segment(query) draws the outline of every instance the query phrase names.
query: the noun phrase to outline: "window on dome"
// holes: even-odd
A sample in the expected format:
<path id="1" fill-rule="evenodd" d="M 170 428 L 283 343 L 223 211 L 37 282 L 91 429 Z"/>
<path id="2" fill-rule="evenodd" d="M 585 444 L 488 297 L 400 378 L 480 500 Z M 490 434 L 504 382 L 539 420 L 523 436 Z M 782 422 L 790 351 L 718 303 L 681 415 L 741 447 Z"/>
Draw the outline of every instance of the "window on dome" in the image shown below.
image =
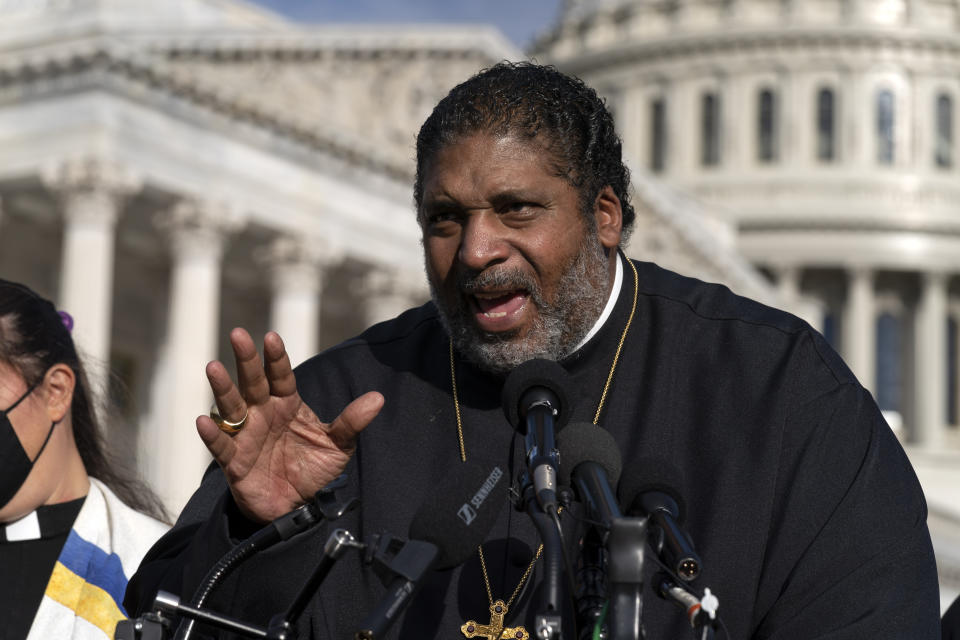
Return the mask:
<path id="1" fill-rule="evenodd" d="M 758 117 L 757 156 L 759 161 L 763 163 L 774 163 L 778 158 L 777 102 L 775 93 L 769 89 L 763 89 L 758 96 Z"/>
<path id="2" fill-rule="evenodd" d="M 954 145 L 953 134 L 953 100 L 949 94 L 943 93 L 937 96 L 935 119 L 936 126 L 935 137 L 935 162 L 938 167 L 948 168 L 953 166 L 953 149 Z"/>
<path id="3" fill-rule="evenodd" d="M 653 99 L 651 103 L 650 122 L 650 170 L 657 173 L 661 172 L 665 169 L 666 163 L 666 142 L 667 130 L 665 101 L 663 97 Z"/>
<path id="4" fill-rule="evenodd" d="M 902 386 L 901 381 L 902 326 L 900 318 L 892 312 L 883 312 L 876 319 L 876 401 L 882 411 L 900 411 Z"/>
<path id="5" fill-rule="evenodd" d="M 958 380 L 958 360 L 960 360 L 960 329 L 956 316 L 948 316 L 947 321 L 947 424 L 957 426 L 960 422 L 960 397 L 960 380 Z"/>
<path id="6" fill-rule="evenodd" d="M 836 157 L 836 127 L 835 98 L 834 91 L 829 88 L 821 88 L 817 96 L 817 159 L 826 162 L 833 162 Z"/>
<path id="7" fill-rule="evenodd" d="M 701 162 L 703 166 L 717 166 L 720 162 L 721 126 L 721 108 L 720 97 L 715 93 L 709 92 L 702 95 Z"/>
<path id="8" fill-rule="evenodd" d="M 884 89 L 877 92 L 876 97 L 876 128 L 877 162 L 883 165 L 892 165 L 894 161 L 895 148 L 894 133 L 895 122 L 894 97 L 892 91 Z"/>

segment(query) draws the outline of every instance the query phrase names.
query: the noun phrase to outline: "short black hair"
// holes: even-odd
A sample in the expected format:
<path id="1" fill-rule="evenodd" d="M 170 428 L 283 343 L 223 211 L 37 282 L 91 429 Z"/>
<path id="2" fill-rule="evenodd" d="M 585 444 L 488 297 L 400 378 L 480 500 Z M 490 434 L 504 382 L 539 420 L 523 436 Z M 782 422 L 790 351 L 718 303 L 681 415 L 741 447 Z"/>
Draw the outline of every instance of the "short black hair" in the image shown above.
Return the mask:
<path id="1" fill-rule="evenodd" d="M 417 137 L 417 166 L 413 197 L 418 210 L 422 203 L 424 178 L 431 159 L 446 146 L 471 133 L 485 132 L 497 135 L 512 135 L 528 139 L 539 138 L 553 158 L 557 174 L 567 179 L 580 192 L 581 208 L 588 213 L 601 189 L 609 185 L 621 202 L 623 234 L 626 239 L 634 223 L 635 213 L 629 201 L 629 171 L 622 161 L 622 144 L 615 131 L 613 117 L 598 94 L 579 79 L 562 73 L 553 67 L 526 62 L 503 62 L 480 72 L 452 89 L 436 106 L 421 128 Z"/>

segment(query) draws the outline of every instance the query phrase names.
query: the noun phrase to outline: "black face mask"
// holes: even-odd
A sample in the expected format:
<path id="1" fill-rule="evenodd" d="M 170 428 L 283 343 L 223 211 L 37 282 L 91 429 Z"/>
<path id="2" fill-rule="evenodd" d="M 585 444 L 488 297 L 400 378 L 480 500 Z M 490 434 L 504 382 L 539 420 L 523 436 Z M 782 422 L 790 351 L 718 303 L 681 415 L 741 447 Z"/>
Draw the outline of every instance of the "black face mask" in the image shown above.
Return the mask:
<path id="1" fill-rule="evenodd" d="M 23 485 L 31 471 L 34 463 L 42 453 L 50 439 L 54 427 L 56 423 L 52 423 L 47 435 L 36 457 L 32 462 L 23 447 L 7 415 L 35 389 L 35 385 L 30 388 L 6 410 L 0 411 L 0 508 L 5 507 Z"/>

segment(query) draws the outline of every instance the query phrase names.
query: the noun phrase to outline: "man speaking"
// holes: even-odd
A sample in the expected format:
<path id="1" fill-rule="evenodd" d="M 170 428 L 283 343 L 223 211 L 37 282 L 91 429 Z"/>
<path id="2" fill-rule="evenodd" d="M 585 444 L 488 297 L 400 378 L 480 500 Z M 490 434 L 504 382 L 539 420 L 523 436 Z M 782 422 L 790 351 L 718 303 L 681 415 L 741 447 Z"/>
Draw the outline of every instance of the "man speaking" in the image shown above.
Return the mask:
<path id="1" fill-rule="evenodd" d="M 206 370 L 223 421 L 199 417 L 196 428 L 221 469 L 209 472 L 177 525 L 149 554 L 127 590 L 127 610 L 144 612 L 160 587 L 188 599 L 217 558 L 254 529 L 304 503 L 343 472 L 348 480 L 342 495 L 360 497 L 359 509 L 247 560 L 206 602 L 211 608 L 262 625 L 287 606 L 318 562 L 330 529 L 342 526 L 360 537 L 383 531 L 405 536 L 424 498 L 453 480 L 466 463 L 501 469 L 512 486 L 524 473 L 524 439 L 502 415 L 501 394 L 507 374 L 533 357 L 556 361 L 571 379 L 570 421 L 595 423 L 613 437 L 623 459 L 620 487 L 650 476 L 672 489 L 684 504 L 684 526 L 703 562 L 697 581 L 719 596 L 728 638 L 936 638 L 938 631 L 937 581 L 923 495 L 907 459 L 872 399 L 826 342 L 803 321 L 702 282 L 625 258 L 619 250 L 634 222 L 626 170 L 611 116 L 592 88 L 547 66 L 502 63 L 458 85 L 437 106 L 419 131 L 414 192 L 432 300 L 307 361 L 293 373 L 278 334 L 265 336 L 262 362 L 248 333 L 232 331 L 237 383 L 219 361 Z M 430 572 L 390 634 L 390 638 L 527 637 L 534 630 L 546 568 L 538 529 L 505 491 L 482 541 L 456 567 Z M 357 553 L 339 560 L 305 611 L 299 627 L 300 638 L 349 638 L 386 590 Z M 641 617 L 648 639 L 689 637 L 689 622 L 674 605 L 654 595 L 656 584 L 647 579 Z M 576 556 L 582 511 L 572 507 L 559 514 L 568 552 Z"/>

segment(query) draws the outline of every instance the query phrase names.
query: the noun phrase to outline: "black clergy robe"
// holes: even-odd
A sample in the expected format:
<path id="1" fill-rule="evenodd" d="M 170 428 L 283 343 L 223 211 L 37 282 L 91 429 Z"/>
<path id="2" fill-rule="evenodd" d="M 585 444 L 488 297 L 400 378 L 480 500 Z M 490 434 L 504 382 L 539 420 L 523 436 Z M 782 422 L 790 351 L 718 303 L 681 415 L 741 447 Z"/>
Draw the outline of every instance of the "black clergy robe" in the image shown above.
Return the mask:
<path id="1" fill-rule="evenodd" d="M 681 477 L 662 477 L 684 497 L 687 529 L 701 556 L 704 570 L 695 585 L 716 593 L 729 638 L 936 638 L 938 634 L 938 584 L 922 492 L 906 456 L 870 396 L 819 334 L 795 317 L 732 294 L 727 288 L 679 276 L 649 263 L 638 263 L 639 289 L 635 315 L 599 424 L 613 435 L 622 452 L 624 476 L 651 459 L 666 461 Z M 358 495 L 362 505 L 336 523 L 361 537 L 382 531 L 404 537 L 420 503 L 438 490 L 460 462 L 446 335 L 430 302 L 306 361 L 296 371 L 300 394 L 324 421 L 331 421 L 350 400 L 373 389 L 386 396 L 385 409 L 360 436 L 356 455 L 347 467 L 350 485 L 344 495 Z M 210 471 L 176 526 L 150 552 L 127 590 L 127 611 L 145 611 L 158 587 L 189 598 L 206 571 L 236 538 L 252 530 L 235 511 L 219 470 Z M 282 611 L 317 563 L 330 527 L 323 526 L 251 559 L 208 601 L 213 608 L 265 625 L 272 614 Z M 413 640 L 462 637 L 459 627 L 469 619 L 487 622 L 489 605 L 477 553 L 460 567 L 432 573 L 389 636 Z M 456 366 L 467 459 L 504 467 L 515 480 L 523 464 L 522 444 L 500 410 L 502 382 L 458 358 Z M 300 638 L 349 638 L 386 590 L 355 553 L 341 559 L 305 612 Z M 624 279 L 613 313 L 589 343 L 561 362 L 579 392 L 573 420 L 591 422 L 633 300 L 633 271 L 625 264 Z M 505 504 L 484 545 L 493 598 L 509 599 L 539 543 L 528 515 Z M 652 593 L 649 560 L 642 619 L 649 639 L 693 637 L 681 611 Z M 506 624 L 532 630 L 541 574 L 539 565 L 510 611 Z M 575 518 L 564 519 L 568 542 L 577 537 Z"/>

